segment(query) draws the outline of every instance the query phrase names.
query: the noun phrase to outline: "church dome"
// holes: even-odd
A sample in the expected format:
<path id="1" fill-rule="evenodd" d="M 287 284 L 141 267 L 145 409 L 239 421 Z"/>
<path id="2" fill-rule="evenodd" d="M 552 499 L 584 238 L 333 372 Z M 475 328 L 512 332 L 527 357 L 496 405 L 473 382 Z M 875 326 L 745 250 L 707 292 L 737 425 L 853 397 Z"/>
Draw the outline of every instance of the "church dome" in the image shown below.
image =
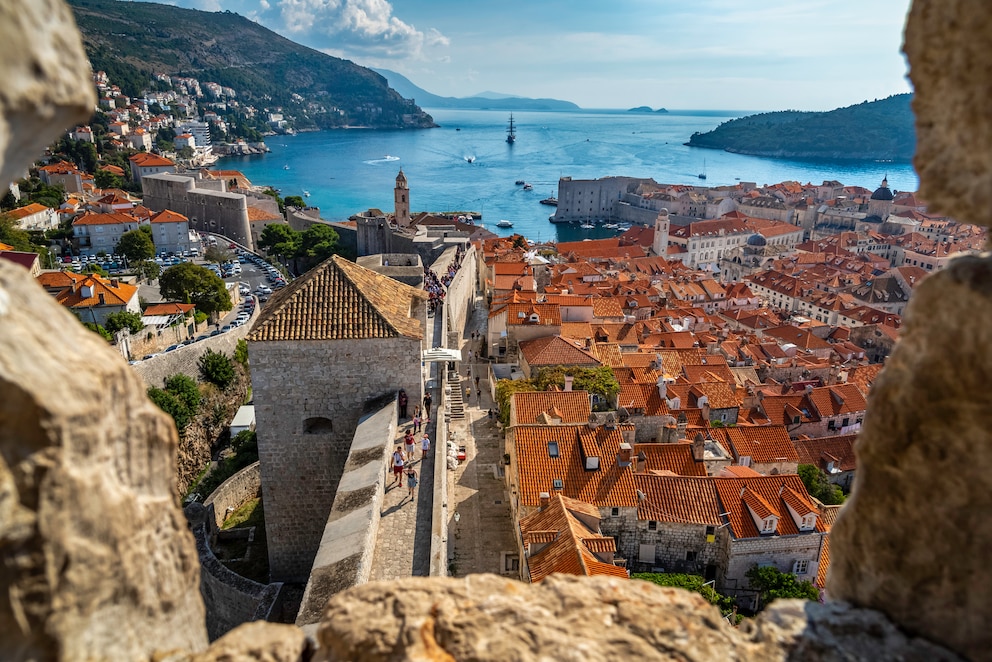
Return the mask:
<path id="1" fill-rule="evenodd" d="M 408 184 L 406 177 L 401 168 L 396 178 L 396 188 L 407 188 Z"/>
<path id="2" fill-rule="evenodd" d="M 767 245 L 767 241 L 762 235 L 758 234 L 754 234 L 748 237 L 746 244 L 750 246 L 761 247 Z"/>
<path id="3" fill-rule="evenodd" d="M 895 198 L 892 192 L 888 187 L 887 178 L 883 178 L 882 182 L 880 187 L 874 191 L 870 200 L 891 201 Z"/>

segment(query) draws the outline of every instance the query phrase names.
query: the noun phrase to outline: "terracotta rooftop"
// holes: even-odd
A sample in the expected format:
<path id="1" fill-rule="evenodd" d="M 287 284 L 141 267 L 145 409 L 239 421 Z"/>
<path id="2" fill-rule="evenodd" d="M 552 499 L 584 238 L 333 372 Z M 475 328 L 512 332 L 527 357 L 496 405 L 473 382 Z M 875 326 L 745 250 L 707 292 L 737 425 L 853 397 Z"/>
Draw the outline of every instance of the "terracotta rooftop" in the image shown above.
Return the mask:
<path id="1" fill-rule="evenodd" d="M 616 550 L 616 539 L 601 534 L 598 529 L 600 516 L 597 508 L 585 503 L 555 493 L 546 509 L 519 520 L 523 544 L 532 548 L 528 561 L 531 582 L 538 582 L 550 574 L 601 575 L 628 578 L 626 570 L 615 565 L 611 562 Z"/>
<path id="2" fill-rule="evenodd" d="M 150 217 L 150 223 L 180 223 L 184 222 L 188 223 L 188 218 L 183 215 L 167 209 L 157 213 Z"/>
<path id="3" fill-rule="evenodd" d="M 815 388 L 807 395 L 821 418 L 829 417 L 838 415 L 864 412 L 867 406 L 865 397 L 855 384 L 841 384 L 837 385 Z"/>
<path id="4" fill-rule="evenodd" d="M 144 316 L 172 315 L 179 314 L 184 314 L 190 312 L 195 308 L 195 304 L 187 304 L 175 302 L 165 302 L 161 303 L 151 304 L 142 312 Z"/>
<path id="5" fill-rule="evenodd" d="M 560 418 L 563 424 L 583 424 L 588 421 L 591 410 L 589 393 L 585 391 L 537 391 L 533 392 L 518 392 L 513 394 L 511 400 L 511 410 L 513 414 L 510 425 L 521 425 L 538 424 L 540 415 L 551 412 L 557 414 L 556 418 Z"/>
<path id="6" fill-rule="evenodd" d="M 145 152 L 140 152 L 128 158 L 130 161 L 139 167 L 156 167 L 175 166 L 174 162 L 166 158 L 153 154 Z"/>
<path id="7" fill-rule="evenodd" d="M 637 457 L 644 456 L 644 467 L 646 471 L 668 471 L 680 476 L 706 476 L 706 468 L 704 462 L 696 462 L 693 458 L 691 442 L 683 442 L 679 443 L 639 443 L 634 445 L 633 453 Z"/>
<path id="8" fill-rule="evenodd" d="M 710 432 L 717 441 L 736 458 L 750 456 L 753 463 L 798 462 L 799 458 L 785 425 L 769 425 L 767 426 L 740 426 L 715 428 Z"/>
<path id="9" fill-rule="evenodd" d="M 540 492 L 557 493 L 601 507 L 634 507 L 637 503 L 633 465 L 619 468 L 617 460 L 620 444 L 624 443 L 623 430 L 634 430 L 631 425 L 619 425 L 612 429 L 601 426 L 593 430 L 586 425 L 576 426 L 523 426 L 515 428 L 514 438 L 519 476 L 520 502 L 523 506 L 538 506 Z M 600 468 L 596 470 L 586 470 L 586 459 L 583 455 L 583 449 L 587 453 L 593 450 L 598 453 Z"/>
<path id="10" fill-rule="evenodd" d="M 797 452 L 800 464 L 810 464 L 816 466 L 825 472 L 830 464 L 838 471 L 853 471 L 856 467 L 856 461 L 854 446 L 857 436 L 856 434 L 849 434 L 809 439 L 799 439 L 792 442 Z"/>
<path id="11" fill-rule="evenodd" d="M 673 476 L 649 474 L 635 474 L 635 486 L 645 495 L 645 499 L 638 503 L 638 520 L 684 523 L 693 523 L 716 526 L 722 523 L 719 515 L 723 512 L 720 507 L 713 479 L 702 477 Z"/>
<path id="12" fill-rule="evenodd" d="M 412 316 L 413 308 L 427 298 L 426 293 L 353 263 L 339 256 L 333 256 L 276 293 L 260 315 L 248 337 L 249 341 L 360 339 L 398 337 L 421 339 L 424 331 L 422 321 Z"/>
<path id="13" fill-rule="evenodd" d="M 530 366 L 555 366 L 559 365 L 592 366 L 599 366 L 601 362 L 592 354 L 583 348 L 580 343 L 564 339 L 559 336 L 548 336 L 520 342 L 519 347 L 522 356 Z"/>
<path id="14" fill-rule="evenodd" d="M 32 215 L 43 212 L 51 211 L 51 208 L 45 206 L 37 203 L 31 203 L 27 205 L 7 212 L 6 215 L 16 220 L 19 220 Z"/>
<path id="15" fill-rule="evenodd" d="M 121 282 L 115 279 L 106 279 L 95 274 L 78 274 L 71 272 L 44 272 L 36 279 L 44 288 L 54 295 L 57 301 L 68 308 L 88 308 L 98 306 L 125 306 L 135 297 L 138 290 L 136 286 Z"/>
<path id="16" fill-rule="evenodd" d="M 765 510 L 778 517 L 777 535 L 794 535 L 800 532 L 781 495 L 787 488 L 809 508 L 815 512 L 815 507 L 798 475 L 790 474 L 746 478 L 713 478 L 723 511 L 727 512 L 731 535 L 736 539 L 757 537 L 761 535 L 748 509 L 749 506 L 756 509 L 760 516 Z M 817 516 L 814 530 L 821 533 L 827 530 L 821 518 Z"/>

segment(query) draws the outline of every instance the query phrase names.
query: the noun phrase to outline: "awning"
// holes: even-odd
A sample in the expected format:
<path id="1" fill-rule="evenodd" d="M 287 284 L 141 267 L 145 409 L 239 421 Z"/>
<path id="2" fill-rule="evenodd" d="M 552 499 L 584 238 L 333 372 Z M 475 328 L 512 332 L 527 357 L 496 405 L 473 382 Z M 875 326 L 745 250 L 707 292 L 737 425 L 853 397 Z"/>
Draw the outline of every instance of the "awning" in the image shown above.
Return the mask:
<path id="1" fill-rule="evenodd" d="M 462 359 L 461 352 L 457 350 L 453 349 L 436 347 L 429 350 L 424 351 L 422 355 L 422 360 L 426 362 L 436 362 L 459 361 Z"/>

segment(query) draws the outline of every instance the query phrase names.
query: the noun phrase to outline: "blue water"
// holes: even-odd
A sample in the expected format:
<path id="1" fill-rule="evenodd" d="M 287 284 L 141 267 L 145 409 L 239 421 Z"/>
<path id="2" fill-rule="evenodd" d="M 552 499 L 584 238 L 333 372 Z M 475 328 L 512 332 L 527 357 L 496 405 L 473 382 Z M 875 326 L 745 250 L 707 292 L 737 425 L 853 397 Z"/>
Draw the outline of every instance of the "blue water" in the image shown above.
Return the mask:
<path id="1" fill-rule="evenodd" d="M 512 146 L 505 143 L 507 112 L 429 109 L 440 128 L 411 131 L 345 130 L 268 137 L 271 154 L 223 159 L 216 167 L 241 170 L 253 183 L 275 186 L 284 196 L 311 193 L 308 203 L 319 208 L 324 219 L 339 220 L 371 207 L 393 211 L 393 185 L 400 166 L 408 177 L 412 211 L 481 211 L 484 225 L 502 236 L 518 232 L 534 240 L 596 238 L 610 233 L 604 229 L 584 231 L 572 226 L 555 226 L 547 220 L 555 208 L 539 204 L 539 200 L 557 192 L 558 178 L 591 179 L 613 175 L 652 178 L 661 183 L 732 185 L 739 180 L 768 184 L 789 180 L 818 183 L 828 179 L 875 189 L 886 174 L 893 190 L 916 190 L 919 181 L 910 163 L 806 161 L 754 157 L 683 146 L 693 132 L 710 130 L 722 122 L 748 113 L 709 111 L 678 111 L 662 115 L 638 115 L 620 111 L 532 112 L 514 113 L 518 141 Z M 513 220 L 513 229 L 496 228 L 499 219 Z M 513 183 L 520 178 L 534 185 L 528 192 Z M 696 175 L 705 171 L 707 178 L 703 183 Z"/>

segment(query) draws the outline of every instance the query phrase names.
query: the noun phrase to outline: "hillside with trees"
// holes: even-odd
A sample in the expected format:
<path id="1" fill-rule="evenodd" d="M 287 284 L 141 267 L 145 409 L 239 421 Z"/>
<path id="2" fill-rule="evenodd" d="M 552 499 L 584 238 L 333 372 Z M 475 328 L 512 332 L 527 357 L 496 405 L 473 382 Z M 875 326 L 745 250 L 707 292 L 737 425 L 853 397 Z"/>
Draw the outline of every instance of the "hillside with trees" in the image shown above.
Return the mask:
<path id="1" fill-rule="evenodd" d="M 751 155 L 783 158 L 911 161 L 915 148 L 915 134 L 914 119 L 910 104 L 912 94 L 902 94 L 825 112 L 784 111 L 758 114 L 731 120 L 706 133 L 694 133 L 686 145 Z"/>
<path id="2" fill-rule="evenodd" d="M 308 120 L 315 129 L 345 126 L 367 126 L 377 128 L 433 127 L 433 118 L 387 85 L 386 79 L 371 70 L 295 43 L 233 12 L 205 12 L 159 4 L 113 0 L 69 0 L 94 70 L 103 70 L 128 96 L 136 96 L 145 88 L 155 89 L 154 74 L 161 73 L 193 77 L 237 90 L 239 102 L 264 106 L 280 106 Z"/>

